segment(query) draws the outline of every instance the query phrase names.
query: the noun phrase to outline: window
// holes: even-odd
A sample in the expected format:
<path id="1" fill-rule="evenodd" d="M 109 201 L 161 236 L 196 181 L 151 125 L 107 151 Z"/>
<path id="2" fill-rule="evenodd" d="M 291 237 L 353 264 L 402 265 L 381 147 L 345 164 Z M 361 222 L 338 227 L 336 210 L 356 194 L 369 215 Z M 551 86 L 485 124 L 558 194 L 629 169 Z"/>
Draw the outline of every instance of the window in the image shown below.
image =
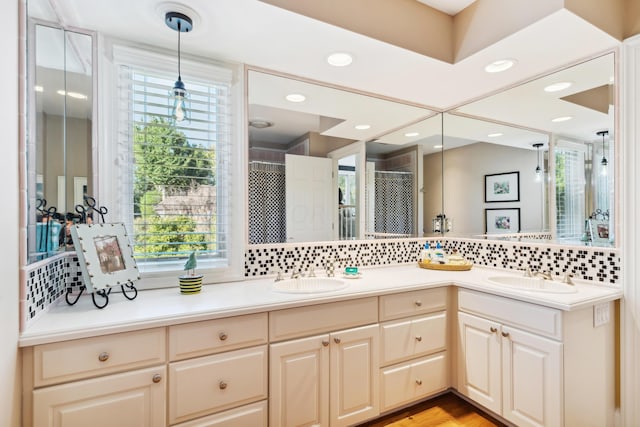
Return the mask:
<path id="1" fill-rule="evenodd" d="M 135 60 L 126 48 L 116 65 L 118 86 L 116 172 L 114 188 L 120 196 L 114 202 L 119 220 L 125 223 L 134 247 L 134 256 L 143 275 L 157 277 L 181 270 L 190 253 L 197 252 L 199 271 L 230 268 L 232 262 L 231 251 L 233 230 L 231 208 L 233 165 L 234 95 L 232 85 L 232 70 L 214 66 L 201 66 L 200 74 L 190 75 L 188 66 L 183 66 L 183 78 L 189 94 L 187 105 L 188 120 L 174 123 L 170 116 L 170 91 L 177 77 L 176 72 L 152 64 L 159 55 L 151 56 L 151 65 L 147 65 L 142 51 Z M 173 63 L 171 58 L 166 58 L 164 65 Z"/>
<path id="2" fill-rule="evenodd" d="M 556 161 L 555 165 L 556 177 L 556 207 L 557 237 L 563 239 L 580 239 L 584 231 L 584 224 L 587 217 L 585 211 L 585 155 L 584 148 L 573 148 L 568 146 L 557 146 L 555 155 Z"/>

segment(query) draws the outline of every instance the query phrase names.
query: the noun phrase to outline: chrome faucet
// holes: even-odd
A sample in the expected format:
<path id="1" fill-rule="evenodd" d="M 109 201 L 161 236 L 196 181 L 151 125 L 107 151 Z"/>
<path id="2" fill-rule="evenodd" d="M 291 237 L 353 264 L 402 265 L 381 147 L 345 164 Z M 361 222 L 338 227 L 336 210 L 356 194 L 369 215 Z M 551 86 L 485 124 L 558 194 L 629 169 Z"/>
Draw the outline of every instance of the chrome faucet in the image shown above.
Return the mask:
<path id="1" fill-rule="evenodd" d="M 546 280 L 553 280 L 552 276 L 549 272 L 545 271 L 539 272 L 541 271 L 535 271 L 534 273 L 533 271 L 533 276 L 539 276 Z"/>
<path id="2" fill-rule="evenodd" d="M 284 280 L 283 274 L 282 270 L 278 270 L 277 275 L 274 281 L 276 282 Z"/>
<path id="3" fill-rule="evenodd" d="M 527 277 L 533 277 L 533 273 L 530 267 L 528 265 L 524 270 L 524 276 Z"/>
<path id="4" fill-rule="evenodd" d="M 303 277 L 303 275 L 300 270 L 301 269 L 297 268 L 294 266 L 291 273 L 291 279 L 297 279 L 301 277 Z"/>
<path id="5" fill-rule="evenodd" d="M 570 285 L 575 285 L 575 284 L 572 279 L 573 276 L 575 276 L 571 273 L 566 272 L 564 275 L 562 282 L 563 283 Z"/>

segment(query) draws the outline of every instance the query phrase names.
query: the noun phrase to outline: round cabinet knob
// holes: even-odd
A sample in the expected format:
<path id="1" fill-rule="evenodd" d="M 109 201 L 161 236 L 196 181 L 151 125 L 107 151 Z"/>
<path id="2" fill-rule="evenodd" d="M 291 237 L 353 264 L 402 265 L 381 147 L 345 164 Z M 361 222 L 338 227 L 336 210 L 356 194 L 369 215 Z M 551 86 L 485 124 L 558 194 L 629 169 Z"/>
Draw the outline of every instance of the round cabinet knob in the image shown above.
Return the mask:
<path id="1" fill-rule="evenodd" d="M 417 381 L 415 381 L 417 385 L 420 385 L 418 386 L 422 385 L 422 380 L 418 379 L 415 380 Z"/>
<path id="2" fill-rule="evenodd" d="M 490 327 L 490 332 L 495 333 L 497 332 L 497 328 L 495 327 Z"/>
<path id="3" fill-rule="evenodd" d="M 420 300 L 416 300 L 415 303 L 415 304 L 417 307 L 421 307 L 422 306 L 422 302 Z"/>
<path id="4" fill-rule="evenodd" d="M 341 339 L 339 338 L 334 338 L 334 342 L 337 344 L 339 344 L 341 341 Z"/>
<path id="5" fill-rule="evenodd" d="M 219 383 L 219 387 L 221 390 L 225 390 L 227 388 L 228 384 L 224 381 L 220 381 Z"/>
<path id="6" fill-rule="evenodd" d="M 156 374 L 152 377 L 152 381 L 155 383 L 159 383 L 162 379 L 162 376 L 160 374 Z"/>
<path id="7" fill-rule="evenodd" d="M 105 352 L 103 352 L 99 354 L 98 358 L 100 362 L 104 362 L 108 360 L 109 358 L 109 353 Z"/>
<path id="8" fill-rule="evenodd" d="M 415 339 L 417 342 L 421 342 L 422 341 L 422 337 L 418 335 L 418 336 L 415 337 Z"/>
<path id="9" fill-rule="evenodd" d="M 331 343 L 327 340 L 323 340 L 322 343 L 322 345 L 326 347 L 327 346 Z"/>
<path id="10" fill-rule="evenodd" d="M 219 339 L 222 341 L 223 341 L 227 340 L 228 336 L 225 332 L 221 332 L 219 335 Z"/>
<path id="11" fill-rule="evenodd" d="M 502 332 L 502 334 L 501 332 L 502 336 L 506 338 L 510 336 L 511 335 L 507 332 Z"/>

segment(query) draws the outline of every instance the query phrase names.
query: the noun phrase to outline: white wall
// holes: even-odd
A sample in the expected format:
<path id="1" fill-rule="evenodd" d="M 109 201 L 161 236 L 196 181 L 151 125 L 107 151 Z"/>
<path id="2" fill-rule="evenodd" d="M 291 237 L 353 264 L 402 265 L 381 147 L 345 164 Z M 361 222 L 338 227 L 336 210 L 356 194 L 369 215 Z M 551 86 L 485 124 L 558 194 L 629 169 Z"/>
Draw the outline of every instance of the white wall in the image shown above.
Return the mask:
<path id="1" fill-rule="evenodd" d="M 485 143 L 476 143 L 444 152 L 444 211 L 453 221 L 453 235 L 470 235 L 485 233 L 484 218 L 485 208 L 520 208 L 522 232 L 542 231 L 542 185 L 535 181 L 535 169 L 537 165 L 536 151 Z M 520 171 L 520 202 L 484 203 L 484 175 L 503 173 Z M 425 186 L 428 179 L 425 175 Z M 429 162 L 425 157 L 425 165 Z"/>
<path id="2" fill-rule="evenodd" d="M 0 426 L 15 427 L 20 426 L 20 369 L 17 346 L 19 327 L 19 312 L 18 308 L 19 294 L 19 238 L 18 161 L 19 157 L 18 142 L 18 131 L 19 125 L 18 100 L 19 67 L 18 55 L 19 41 L 18 32 L 19 12 L 19 0 L 3 2 L 3 24 L 0 28 L 0 49 L 2 53 L 3 63 L 0 69 L 0 81 L 4 82 L 3 87 L 3 101 L 0 105 L 0 114 L 3 134 L 2 151 L 0 158 L 0 171 L 2 171 L 2 186 L 0 186 L 0 199 L 3 203 L 3 209 L 0 209 L 0 221 L 3 225 L 2 239 L 3 243 L 0 247 L 0 270 L 2 274 L 0 300 Z"/>

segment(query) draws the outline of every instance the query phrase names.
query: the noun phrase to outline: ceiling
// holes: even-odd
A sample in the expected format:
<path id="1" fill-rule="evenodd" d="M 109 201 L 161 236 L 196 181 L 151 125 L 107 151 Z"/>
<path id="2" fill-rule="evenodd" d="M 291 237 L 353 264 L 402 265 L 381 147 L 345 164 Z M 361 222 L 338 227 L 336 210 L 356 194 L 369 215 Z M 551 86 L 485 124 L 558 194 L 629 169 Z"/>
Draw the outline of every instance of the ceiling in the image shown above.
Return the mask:
<path id="1" fill-rule="evenodd" d="M 453 64 L 447 63 L 407 50 L 255 0 L 189 0 L 188 5 L 158 0 L 109 0 L 29 0 L 29 14 L 40 19 L 60 22 L 66 26 L 88 29 L 110 37 L 141 45 L 155 46 L 174 52 L 177 45 L 176 34 L 164 24 L 164 14 L 171 10 L 187 13 L 194 21 L 194 30 L 182 36 L 183 56 L 201 57 L 236 62 L 323 82 L 334 87 L 319 86 L 322 90 L 334 92 L 323 105 L 301 106 L 295 113 L 276 92 L 300 91 L 319 99 L 312 84 L 272 76 L 261 85 L 249 85 L 250 119 L 258 119 L 291 124 L 287 130 L 280 126 L 262 130 L 250 129 L 250 136 L 259 134 L 263 142 L 276 142 L 315 128 L 325 134 L 358 140 L 367 140 L 382 136 L 382 131 L 397 130 L 386 136 L 383 142 L 392 146 L 406 141 L 404 125 L 431 116 L 434 112 L 454 109 L 461 114 L 486 117 L 497 122 L 510 123 L 547 132 L 550 112 L 534 99 L 542 100 L 539 85 L 522 83 L 572 63 L 596 56 L 617 46 L 618 41 L 566 10 L 561 10 L 500 40 L 479 52 Z M 459 143 L 469 143 L 475 135 L 487 135 L 486 125 L 449 118 L 449 124 L 456 123 Z M 453 16 L 475 0 L 415 0 Z M 355 55 L 354 63 L 348 67 L 331 67 L 326 62 L 327 54 L 345 50 Z M 504 73 L 489 74 L 484 71 L 485 65 L 499 58 L 515 58 L 517 65 Z M 532 139 L 540 140 L 539 134 L 523 130 L 515 143 L 529 146 Z M 587 117 L 586 137 L 591 136 L 602 123 Z M 415 105 L 395 104 L 393 112 L 381 107 L 389 100 L 402 100 Z M 355 131 L 353 125 L 361 123 L 375 124 L 367 131 Z M 431 130 L 430 144 L 435 145 L 440 138 L 438 130 Z M 340 91 L 334 88 L 347 87 L 365 94 L 357 95 Z M 583 87 L 591 87 L 588 82 L 578 82 L 571 94 Z M 422 135 L 434 126 L 435 121 L 428 121 Z M 558 109 L 565 108 L 569 103 L 557 102 Z M 539 116 L 534 127 L 528 119 Z M 513 101 L 527 96 L 528 103 Z M 513 91 L 499 92 L 506 87 L 514 87 Z M 522 123 L 521 117 L 527 117 L 528 123 Z M 456 141 L 452 136 L 448 148 Z M 611 71 L 606 79 L 614 79 Z M 517 104 L 519 108 L 503 108 Z"/>
<path id="2" fill-rule="evenodd" d="M 148 44 L 175 51 L 177 45 L 176 34 L 164 24 L 164 14 L 170 10 L 185 12 L 194 19 L 194 30 L 182 37 L 182 50 L 184 54 L 248 64 L 439 109 L 446 110 L 569 63 L 583 59 L 619 45 L 618 41 L 565 9 L 560 10 L 494 43 L 481 51 L 453 64 L 444 62 L 255 0 L 190 0 L 184 4 L 155 0 L 29 0 L 29 13 L 45 19 L 56 20 L 68 26 L 90 29 L 115 38 L 129 40 L 138 45 Z M 355 60 L 351 66 L 338 68 L 329 66 L 324 59 L 333 51 L 346 51 L 354 54 Z M 489 74 L 484 71 L 485 64 L 506 57 L 517 59 L 518 65 L 504 73 Z M 459 9 L 468 1 L 443 1 L 442 5 L 429 2 L 432 6 L 443 9 L 454 2 Z"/>

